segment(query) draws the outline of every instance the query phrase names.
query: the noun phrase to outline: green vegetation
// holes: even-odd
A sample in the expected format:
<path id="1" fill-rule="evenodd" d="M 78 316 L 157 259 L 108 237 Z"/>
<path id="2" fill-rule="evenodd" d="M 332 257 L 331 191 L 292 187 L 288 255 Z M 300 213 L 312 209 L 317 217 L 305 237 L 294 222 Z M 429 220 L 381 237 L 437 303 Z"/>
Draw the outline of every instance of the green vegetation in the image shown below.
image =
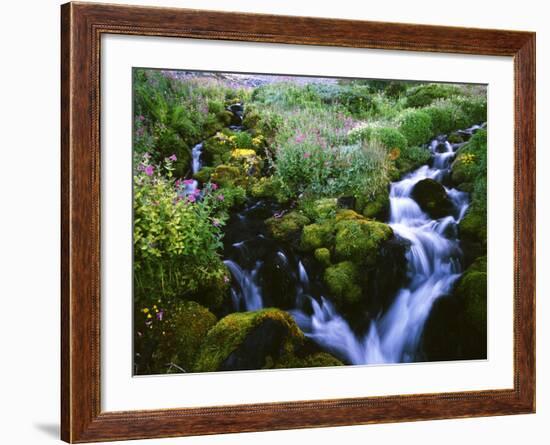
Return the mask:
<path id="1" fill-rule="evenodd" d="M 470 262 L 486 253 L 486 130 L 480 130 L 470 139 L 456 131 L 486 121 L 487 104 L 483 88 L 395 81 L 353 80 L 297 82 L 290 80 L 270 81 L 254 87 L 215 75 L 207 76 L 142 69 L 134 69 L 133 195 L 134 231 L 135 366 L 138 374 L 291 367 L 338 366 L 343 363 L 329 353 L 308 350 L 304 336 L 289 314 L 280 308 L 229 314 L 231 274 L 223 262 L 224 225 L 242 204 L 259 199 L 278 209 L 259 219 L 265 238 L 293 248 L 318 267 L 319 276 L 337 308 L 347 315 L 369 310 L 374 288 L 381 286 L 381 254 L 396 239 L 392 229 L 385 223 L 389 210 L 389 183 L 429 161 L 431 155 L 425 144 L 438 134 L 450 134 L 449 142 L 463 144 L 452 167 L 452 181 L 460 189 L 471 193 L 472 205 L 460 225 L 461 240 L 473 254 Z M 473 331 L 483 324 L 483 271 L 468 269 L 456 289 L 465 301 L 464 311 Z M 448 212 L 448 198 L 429 182 L 418 186 L 417 199 L 422 208 L 434 217 Z M 292 301 L 291 288 L 279 270 L 277 294 L 269 298 L 273 305 L 288 309 L 282 302 Z M 192 175 L 191 162 L 192 148 L 202 142 L 201 169 Z M 229 106 L 244 103 L 243 119 L 229 111 Z M 398 259 L 392 267 L 401 268 Z"/>

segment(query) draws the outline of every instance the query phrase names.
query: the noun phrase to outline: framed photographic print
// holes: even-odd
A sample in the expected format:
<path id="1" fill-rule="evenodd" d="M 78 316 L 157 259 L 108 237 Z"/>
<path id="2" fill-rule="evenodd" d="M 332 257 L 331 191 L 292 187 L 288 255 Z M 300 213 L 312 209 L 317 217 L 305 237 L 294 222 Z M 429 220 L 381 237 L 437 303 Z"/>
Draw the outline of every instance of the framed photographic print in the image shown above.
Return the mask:
<path id="1" fill-rule="evenodd" d="M 526 413 L 535 411 L 535 37 L 534 33 L 146 7 L 69 3 L 62 8 L 62 439 L 69 443 Z"/>

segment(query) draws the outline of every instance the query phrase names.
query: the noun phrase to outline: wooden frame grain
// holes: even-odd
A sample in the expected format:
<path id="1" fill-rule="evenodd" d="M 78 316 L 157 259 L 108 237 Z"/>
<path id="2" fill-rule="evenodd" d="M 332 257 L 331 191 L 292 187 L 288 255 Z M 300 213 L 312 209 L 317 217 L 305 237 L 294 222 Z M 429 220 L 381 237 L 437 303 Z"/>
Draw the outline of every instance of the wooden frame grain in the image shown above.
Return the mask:
<path id="1" fill-rule="evenodd" d="M 61 231 L 62 235 L 61 250 L 61 438 L 69 443 L 330 426 L 525 413 L 535 412 L 535 34 L 527 32 L 458 28 L 328 19 L 82 3 L 68 3 L 61 6 L 61 172 Z M 235 406 L 122 412 L 102 412 L 100 406 L 100 140 L 100 39 L 103 33 L 296 44 L 509 56 L 514 58 L 515 80 L 514 363 L 514 389 L 466 392 L 239 405 Z"/>

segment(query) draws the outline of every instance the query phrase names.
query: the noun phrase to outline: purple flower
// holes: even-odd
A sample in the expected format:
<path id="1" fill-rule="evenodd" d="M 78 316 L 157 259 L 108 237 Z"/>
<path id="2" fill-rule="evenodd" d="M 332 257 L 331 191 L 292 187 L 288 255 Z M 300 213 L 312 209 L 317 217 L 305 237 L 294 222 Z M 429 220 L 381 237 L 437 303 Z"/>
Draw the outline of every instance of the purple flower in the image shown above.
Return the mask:
<path id="1" fill-rule="evenodd" d="M 305 159 L 310 158 L 311 154 L 307 152 L 303 154 L 303 156 Z"/>
<path id="2" fill-rule="evenodd" d="M 196 197 L 193 195 L 191 195 L 187 197 L 188 201 L 194 203 L 196 201 Z"/>
<path id="3" fill-rule="evenodd" d="M 145 119 L 143 115 L 139 115 L 138 118 L 139 121 L 144 121 Z"/>
<path id="4" fill-rule="evenodd" d="M 192 195 L 199 196 L 201 192 L 202 191 L 198 188 L 196 188 L 192 193 L 194 194 Z"/>
<path id="5" fill-rule="evenodd" d="M 176 155 L 174 154 L 172 154 L 169 158 L 168 156 L 168 160 L 175 162 L 177 159 Z"/>
<path id="6" fill-rule="evenodd" d="M 218 185 L 215 183 L 211 183 L 211 188 L 212 190 L 216 190 L 218 189 Z"/>
<path id="7" fill-rule="evenodd" d="M 144 165 L 140 163 L 137 168 L 138 171 L 143 171 L 145 170 L 145 166 Z"/>
<path id="8" fill-rule="evenodd" d="M 225 199 L 223 194 L 221 194 L 217 196 L 217 199 L 221 201 L 225 201 L 223 200 Z"/>
<path id="9" fill-rule="evenodd" d="M 305 136 L 304 134 L 300 134 L 295 137 L 295 142 L 300 143 L 301 143 L 305 140 Z"/>
<path id="10" fill-rule="evenodd" d="M 186 185 L 190 185 L 194 184 L 194 180 L 192 179 L 187 179 L 182 182 Z"/>
<path id="11" fill-rule="evenodd" d="M 152 165 L 148 165 L 145 169 L 144 171 L 147 176 L 152 176 L 154 172 L 154 167 Z"/>
<path id="12" fill-rule="evenodd" d="M 212 223 L 215 227 L 219 227 L 221 224 L 220 220 L 216 218 L 214 218 L 212 219 Z"/>
<path id="13" fill-rule="evenodd" d="M 161 321 L 163 320 L 164 312 L 165 311 L 161 310 L 160 311 L 156 313 L 156 316 L 157 320 Z"/>

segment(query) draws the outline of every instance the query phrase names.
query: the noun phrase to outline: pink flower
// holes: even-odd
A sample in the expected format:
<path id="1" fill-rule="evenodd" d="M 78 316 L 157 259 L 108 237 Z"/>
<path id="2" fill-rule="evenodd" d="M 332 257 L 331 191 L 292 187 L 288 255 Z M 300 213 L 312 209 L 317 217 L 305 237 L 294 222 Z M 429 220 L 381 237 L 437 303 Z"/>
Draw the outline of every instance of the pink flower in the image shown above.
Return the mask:
<path id="1" fill-rule="evenodd" d="M 154 167 L 152 165 L 148 165 L 145 169 L 144 171 L 147 176 L 152 176 L 154 172 Z"/>
<path id="2" fill-rule="evenodd" d="M 138 120 L 140 121 L 144 121 L 145 119 L 143 115 L 139 115 L 141 116 L 138 116 Z"/>
<path id="3" fill-rule="evenodd" d="M 169 158 L 168 156 L 168 160 L 175 162 L 177 159 L 176 155 L 174 154 L 172 154 Z"/>
<path id="4" fill-rule="evenodd" d="M 311 154 L 307 152 L 303 154 L 303 156 L 305 159 L 310 158 Z"/>
<path id="5" fill-rule="evenodd" d="M 218 185 L 215 183 L 211 183 L 211 188 L 212 190 L 216 190 L 218 189 Z"/>
<path id="6" fill-rule="evenodd" d="M 192 179 L 187 179 L 182 182 L 186 185 L 190 185 L 194 184 L 194 180 Z"/>
<path id="7" fill-rule="evenodd" d="M 200 195 L 201 191 L 199 188 L 197 188 L 193 191 L 193 195 L 198 196 Z"/>
<path id="8" fill-rule="evenodd" d="M 305 139 L 305 135 L 301 134 L 300 134 L 295 137 L 295 142 L 300 143 L 302 143 Z"/>
<path id="9" fill-rule="evenodd" d="M 217 199 L 221 201 L 224 201 L 224 196 L 225 195 L 221 194 L 217 196 Z"/>
<path id="10" fill-rule="evenodd" d="M 187 198 L 189 202 L 195 203 L 194 202 L 196 201 L 196 197 L 193 195 L 189 195 Z"/>

